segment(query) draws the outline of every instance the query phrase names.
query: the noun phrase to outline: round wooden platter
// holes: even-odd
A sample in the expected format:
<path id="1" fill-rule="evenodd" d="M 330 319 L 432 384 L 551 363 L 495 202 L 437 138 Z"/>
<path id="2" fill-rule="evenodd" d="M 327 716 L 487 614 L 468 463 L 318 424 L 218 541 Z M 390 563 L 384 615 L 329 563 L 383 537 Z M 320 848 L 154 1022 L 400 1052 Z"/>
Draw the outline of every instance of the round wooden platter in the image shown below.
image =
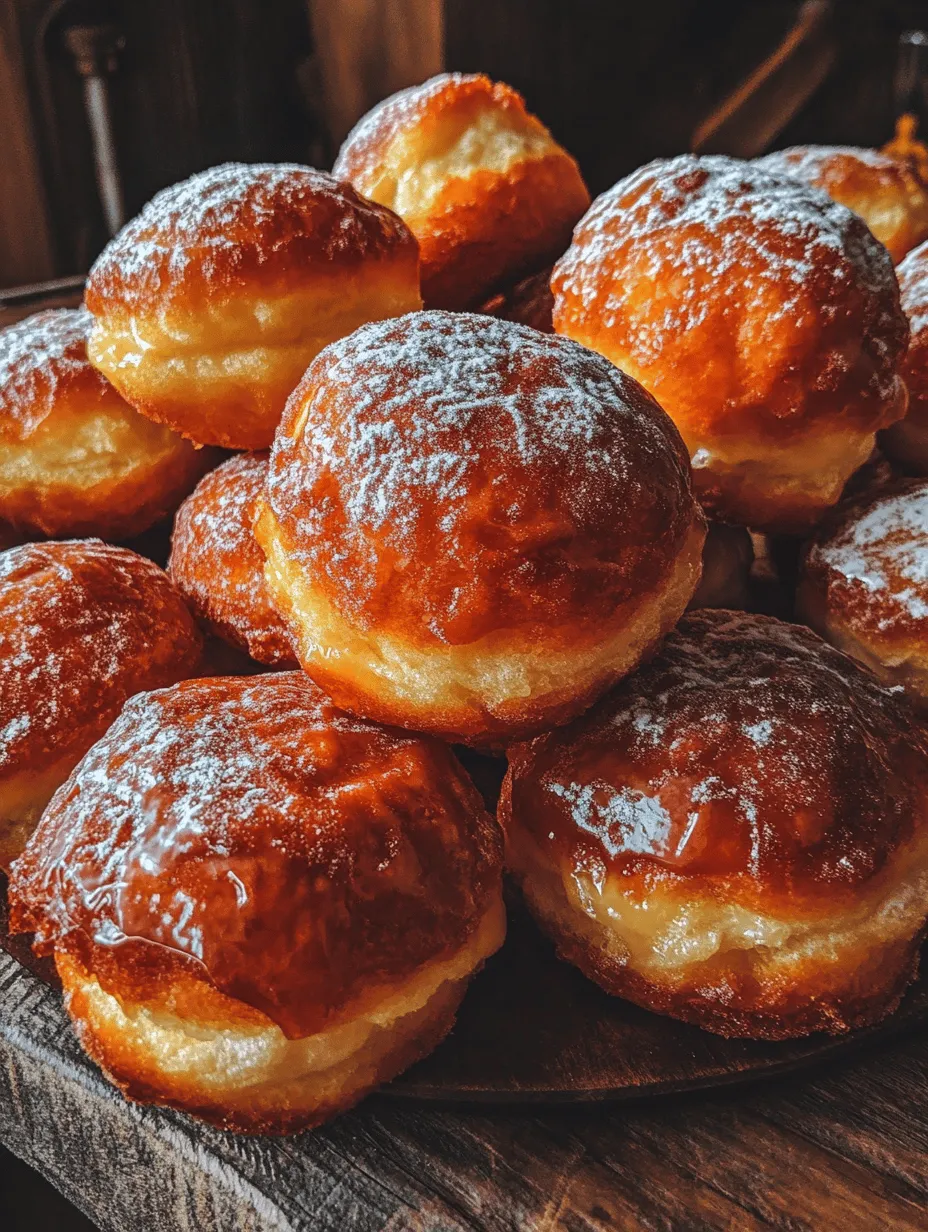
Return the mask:
<path id="1" fill-rule="evenodd" d="M 606 995 L 571 966 L 559 960 L 518 903 L 512 903 L 507 943 L 475 979 L 463 1003 L 453 1032 L 436 1051 L 383 1090 L 388 1097 L 454 1103 L 562 1103 L 639 1098 L 719 1086 L 796 1070 L 873 1040 L 882 1040 L 928 1021 L 928 977 L 917 981 L 896 1013 L 882 1025 L 836 1038 L 820 1035 L 801 1040 L 772 1043 L 723 1039 Z M 5 887 L 0 886 L 0 946 L 46 983 L 58 984 L 52 963 L 34 958 L 27 937 L 10 937 L 6 927 Z"/>

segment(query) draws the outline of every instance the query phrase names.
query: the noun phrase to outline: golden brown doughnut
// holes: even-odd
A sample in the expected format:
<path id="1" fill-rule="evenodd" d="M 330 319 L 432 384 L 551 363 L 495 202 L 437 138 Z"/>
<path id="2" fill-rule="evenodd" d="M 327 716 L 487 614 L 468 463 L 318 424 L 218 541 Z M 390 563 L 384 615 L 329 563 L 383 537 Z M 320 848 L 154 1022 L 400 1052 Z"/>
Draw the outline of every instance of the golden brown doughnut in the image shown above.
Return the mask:
<path id="1" fill-rule="evenodd" d="M 865 493 L 844 503 L 825 520 L 806 552 L 797 597 L 797 613 L 830 643 L 862 662 L 889 684 L 902 685 L 918 707 L 928 712 L 928 480 L 906 480 Z"/>
<path id="2" fill-rule="evenodd" d="M 479 744 L 496 743 L 567 720 L 633 666 L 678 619 L 698 583 L 705 524 L 691 491 L 686 453 L 673 424 L 641 387 L 594 353 L 562 338 L 487 316 L 425 311 L 362 328 L 320 354 L 289 401 L 271 455 L 266 500 L 254 530 L 266 554 L 268 587 L 304 669 L 343 707 L 373 718 Z"/>
<path id="3" fill-rule="evenodd" d="M 137 410 L 196 442 L 245 449 L 268 448 L 285 403 L 309 362 L 327 344 L 364 323 L 420 307 L 417 244 L 400 219 L 325 173 L 290 164 L 225 164 L 194 176 L 159 193 L 105 249 L 90 272 L 85 300 L 95 319 L 89 343 L 90 359 Z"/>
<path id="4" fill-rule="evenodd" d="M 881 436 L 881 447 L 890 459 L 910 474 L 928 475 L 928 240 L 907 256 L 897 268 L 902 307 L 908 319 L 910 330 L 909 345 L 900 370 L 908 390 L 909 402 L 906 417 L 894 424 Z"/>
<path id="5" fill-rule="evenodd" d="M 507 286 L 551 263 L 569 244 L 571 230 L 589 204 L 589 195 L 575 162 L 534 115 L 529 113 L 517 91 L 481 75 L 443 74 L 384 100 L 359 122 L 341 148 L 332 173 L 351 182 L 363 195 L 392 209 L 404 219 L 420 243 L 423 291 L 426 307 L 461 309 L 478 306 L 496 289 Z"/>
<path id="6" fill-rule="evenodd" d="M 57 309 L 41 312 L 0 331 L 0 519 L 28 535 L 75 537 L 96 535 L 121 540 L 136 536 L 173 511 L 199 478 L 217 460 L 212 450 L 197 450 L 174 432 L 139 415 L 87 361 L 86 345 L 91 319 L 84 310 Z"/>
<path id="7" fill-rule="evenodd" d="M 689 608 L 725 608 L 748 610 L 750 602 L 749 580 L 754 557 L 754 550 L 751 537 L 745 528 L 710 522 L 703 550 L 702 576 L 698 587 L 689 604 Z"/>
<path id="8" fill-rule="evenodd" d="M 691 451 L 696 491 L 711 516 L 758 530 L 801 533 L 837 500 L 847 478 L 871 454 L 875 433 L 905 413 L 905 388 L 896 371 L 908 336 L 891 261 L 864 223 L 821 191 L 728 157 L 687 155 L 648 164 L 600 197 L 577 227 L 571 247 L 554 268 L 555 330 L 597 349 L 645 385 L 675 421 Z"/>
<path id="9" fill-rule="evenodd" d="M 449 1030 L 470 976 L 504 940 L 500 833 L 454 755 L 439 742 L 370 724 L 343 714 L 300 672 L 193 681 L 134 698 L 57 794 L 10 878 L 11 927 L 34 932 L 37 951 L 54 953 L 72 1019 L 84 1048 L 131 1099 L 178 1108 L 231 1130 L 280 1133 L 316 1125 L 346 1108 L 433 1048 Z"/>
<path id="10" fill-rule="evenodd" d="M 192 675 L 198 668 L 203 641 L 183 599 L 160 568 L 133 552 L 94 540 L 26 544 L 0 553 L 0 868 L 16 855 L 55 790 L 119 712 L 127 698 L 144 689 L 158 688 Z"/>
<path id="11" fill-rule="evenodd" d="M 268 467 L 267 453 L 237 455 L 206 476 L 177 512 L 172 539 L 168 572 L 201 621 L 209 630 L 262 663 L 275 666 L 297 666 L 285 625 L 271 604 L 264 577 L 264 555 L 254 536 L 253 526 L 257 501 L 263 489 Z"/>
<path id="12" fill-rule="evenodd" d="M 500 806 L 509 862 L 535 915 L 560 952 L 611 993 L 726 1036 L 780 1039 L 822 1030 L 835 1034 L 878 1021 L 894 1009 L 915 972 L 928 909 L 928 732 L 912 719 L 903 699 L 860 666 L 802 627 L 746 613 L 703 611 L 687 615 L 656 656 L 574 723 L 512 750 Z"/>
<path id="13" fill-rule="evenodd" d="M 810 186 L 824 190 L 835 201 L 848 207 L 862 218 L 879 241 L 886 246 L 895 264 L 910 250 L 928 237 L 928 186 L 919 174 L 914 162 L 895 158 L 884 152 L 860 147 L 813 145 L 793 147 L 775 152 L 755 160 L 757 165 L 771 173 L 793 177 Z"/>

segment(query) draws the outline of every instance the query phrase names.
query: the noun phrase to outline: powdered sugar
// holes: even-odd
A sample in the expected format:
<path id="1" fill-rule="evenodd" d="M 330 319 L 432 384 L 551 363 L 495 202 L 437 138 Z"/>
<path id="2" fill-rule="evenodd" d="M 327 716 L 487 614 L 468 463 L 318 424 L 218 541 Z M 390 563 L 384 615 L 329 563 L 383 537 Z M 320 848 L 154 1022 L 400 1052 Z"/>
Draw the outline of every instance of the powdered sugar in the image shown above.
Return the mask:
<path id="1" fill-rule="evenodd" d="M 19 439 L 30 434 L 52 409 L 54 401 L 67 382 L 78 376 L 87 376 L 92 380 L 95 375 L 87 360 L 86 341 L 91 319 L 86 310 L 54 309 L 38 313 L 0 331 L 0 436 L 10 432 Z M 104 377 L 99 376 L 99 384 L 105 385 Z"/>
<path id="2" fill-rule="evenodd" d="M 928 331 L 928 241 L 909 252 L 897 268 L 903 309 L 909 321 L 913 345 L 917 341 L 923 346 L 921 335 Z"/>

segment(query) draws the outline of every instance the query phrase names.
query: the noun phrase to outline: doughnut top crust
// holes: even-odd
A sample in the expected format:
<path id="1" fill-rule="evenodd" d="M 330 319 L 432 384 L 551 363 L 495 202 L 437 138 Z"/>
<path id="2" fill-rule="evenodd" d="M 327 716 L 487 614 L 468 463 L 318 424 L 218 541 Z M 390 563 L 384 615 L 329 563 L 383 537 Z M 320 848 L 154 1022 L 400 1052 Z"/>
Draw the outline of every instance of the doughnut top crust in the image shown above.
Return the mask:
<path id="1" fill-rule="evenodd" d="M 893 483 L 889 488 L 868 493 L 839 507 L 824 523 L 806 555 L 805 576 L 825 597 L 825 606 L 829 616 L 885 646 L 909 646 L 913 638 L 928 641 L 928 479 Z"/>
<path id="2" fill-rule="evenodd" d="M 553 269 L 554 328 L 598 349 L 637 377 L 670 412 L 690 445 L 717 438 L 749 438 L 760 445 L 791 442 L 820 428 L 875 430 L 899 415 L 897 365 L 908 337 L 891 259 L 860 218 L 817 189 L 727 156 L 684 156 L 649 163 L 598 198 L 575 230 L 573 244 Z"/>
<path id="3" fill-rule="evenodd" d="M 201 620 L 261 663 L 297 666 L 283 622 L 271 604 L 264 578 L 264 555 L 255 538 L 253 528 L 256 505 L 263 490 L 268 466 L 268 453 L 242 454 L 234 457 L 206 475 L 176 513 L 168 571 Z"/>
<path id="4" fill-rule="evenodd" d="M 414 261 L 417 243 L 403 222 L 387 209 L 363 198 L 350 186 L 321 171 L 293 164 L 225 164 L 204 171 L 161 191 L 105 248 L 90 272 L 84 301 L 95 317 L 112 312 L 130 314 L 199 307 L 262 286 L 296 286 L 319 275 L 321 265 L 330 265 L 333 277 L 366 261 L 388 260 L 404 252 Z"/>
<path id="5" fill-rule="evenodd" d="M 118 396 L 103 376 L 92 367 L 87 358 L 86 343 L 92 317 L 85 310 L 50 309 L 26 318 L 0 331 L 0 439 L 20 441 L 27 439 L 52 412 L 60 399 L 74 392 Z"/>
<path id="6" fill-rule="evenodd" d="M 625 600 L 664 581 L 696 517 L 685 448 L 670 420 L 640 386 L 601 357 L 565 339 L 491 317 L 459 313 L 421 312 L 363 327 L 319 354 L 288 403 L 271 456 L 266 497 L 283 546 L 344 617 L 362 629 L 386 627 L 419 644 L 470 643 L 493 631 L 550 634 L 569 627 L 572 638 L 614 611 Z"/>
<path id="7" fill-rule="evenodd" d="M 928 739 L 897 693 L 807 629 L 757 614 L 705 610 L 688 614 L 652 661 L 628 678 L 582 719 L 513 750 L 501 818 L 515 814 L 541 845 L 554 844 L 568 868 L 623 878 L 623 893 L 663 886 L 691 894 L 695 885 L 711 897 L 715 885 L 729 899 L 766 912 L 827 910 L 877 875 L 924 824 L 928 761 Z"/>
<path id="8" fill-rule="evenodd" d="M 136 697 L 56 794 L 26 852 L 14 866 L 11 882 L 12 924 L 35 933 L 39 949 L 73 949 L 105 985 L 130 1000 L 143 1000 L 178 971 L 194 969 L 225 993 L 266 1014 L 291 1038 L 312 1034 L 364 1002 L 375 1004 L 384 991 L 432 960 L 452 956 L 473 934 L 500 885 L 500 833 L 450 750 L 439 742 L 347 717 L 300 672 L 256 677 L 200 680 Z"/>
<path id="9" fill-rule="evenodd" d="M 791 176 L 807 184 L 824 190 L 834 199 L 861 216 L 874 234 L 887 248 L 895 262 L 928 236 L 928 187 L 912 164 L 876 150 L 862 147 L 814 145 L 793 147 L 771 153 L 757 160 L 757 165 L 774 174 Z"/>
<path id="10" fill-rule="evenodd" d="M 909 253 L 897 268 L 902 307 L 908 319 L 910 330 L 909 346 L 901 367 L 901 373 L 910 394 L 910 414 L 921 422 L 928 420 L 928 240 Z"/>
<path id="11" fill-rule="evenodd" d="M 199 665 L 203 642 L 188 608 L 164 572 L 152 562 L 128 550 L 91 540 L 26 544 L 0 553 L 0 779 L 29 769 L 42 770 L 75 750 L 79 756 L 116 716 L 127 698 L 141 689 L 162 687 L 194 673 Z"/>

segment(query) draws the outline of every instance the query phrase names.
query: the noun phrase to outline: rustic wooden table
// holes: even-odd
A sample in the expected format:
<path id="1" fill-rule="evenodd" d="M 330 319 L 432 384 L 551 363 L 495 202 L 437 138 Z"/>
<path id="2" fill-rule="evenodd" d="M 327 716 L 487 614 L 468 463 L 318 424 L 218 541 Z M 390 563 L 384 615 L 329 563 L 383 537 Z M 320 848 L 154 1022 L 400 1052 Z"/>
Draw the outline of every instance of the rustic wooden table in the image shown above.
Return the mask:
<path id="1" fill-rule="evenodd" d="M 819 1063 L 815 1073 L 744 1087 L 635 1104 L 550 1108 L 445 1108 L 378 1097 L 324 1129 L 286 1142 L 269 1169 L 262 1141 L 222 1135 L 173 1114 L 128 1106 L 103 1083 L 72 1039 L 57 994 L 4 955 L 0 955 L 0 1141 L 47 1176 L 106 1232 L 302 1232 L 306 1230 L 461 1230 L 723 1229 L 859 1230 L 928 1228 L 928 1043 L 922 1032 L 869 1046 L 854 1058 Z M 38 1232 L 59 1232 L 59 1228 L 34 1220 Z"/>

